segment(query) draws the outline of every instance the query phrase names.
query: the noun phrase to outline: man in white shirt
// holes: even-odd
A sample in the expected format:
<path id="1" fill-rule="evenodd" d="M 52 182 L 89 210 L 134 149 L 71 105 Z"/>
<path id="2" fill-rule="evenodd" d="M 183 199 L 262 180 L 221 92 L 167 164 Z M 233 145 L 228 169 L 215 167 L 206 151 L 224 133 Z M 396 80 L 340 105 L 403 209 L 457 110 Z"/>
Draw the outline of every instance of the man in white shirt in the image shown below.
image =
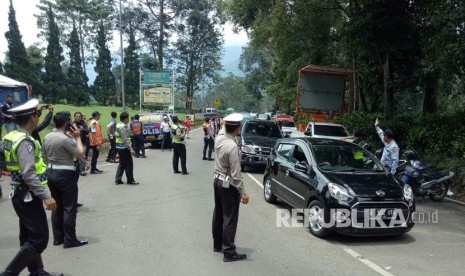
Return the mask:
<path id="1" fill-rule="evenodd" d="M 168 118 L 165 114 L 163 117 L 163 121 L 160 126 L 161 129 L 163 134 L 163 138 L 161 148 L 162 151 L 164 151 L 164 149 L 169 149 L 170 151 L 172 150 L 171 141 L 171 127 L 169 123 Z"/>

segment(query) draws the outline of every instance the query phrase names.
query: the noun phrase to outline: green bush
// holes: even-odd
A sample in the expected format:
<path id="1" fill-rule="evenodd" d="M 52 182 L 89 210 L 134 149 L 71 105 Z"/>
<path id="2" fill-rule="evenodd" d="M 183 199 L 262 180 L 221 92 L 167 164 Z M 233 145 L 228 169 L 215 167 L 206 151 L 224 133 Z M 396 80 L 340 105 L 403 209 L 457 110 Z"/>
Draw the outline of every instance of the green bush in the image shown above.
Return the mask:
<path id="1" fill-rule="evenodd" d="M 372 143 L 374 151 L 383 146 L 375 131 L 374 122 L 376 118 L 380 119 L 382 129 L 390 129 L 394 132 L 396 141 L 403 152 L 407 149 L 415 149 L 418 153 L 421 159 L 429 165 L 438 169 L 454 171 L 457 175 L 454 179 L 453 191 L 465 193 L 465 110 L 452 113 L 416 115 L 404 115 L 398 116 L 390 120 L 384 120 L 380 114 L 368 114 L 359 112 L 348 114 L 341 116 L 341 123 L 350 131 L 361 130 L 366 134 L 366 139 Z"/>

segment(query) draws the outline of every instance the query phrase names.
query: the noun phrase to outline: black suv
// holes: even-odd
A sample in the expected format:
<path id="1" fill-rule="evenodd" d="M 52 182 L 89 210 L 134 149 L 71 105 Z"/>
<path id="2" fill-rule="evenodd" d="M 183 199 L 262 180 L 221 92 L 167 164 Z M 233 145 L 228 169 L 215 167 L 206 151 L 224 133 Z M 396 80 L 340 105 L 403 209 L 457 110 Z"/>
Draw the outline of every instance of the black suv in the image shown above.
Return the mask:
<path id="1" fill-rule="evenodd" d="M 270 155 L 272 149 L 278 139 L 284 137 L 276 123 L 271 121 L 257 120 L 251 120 L 249 121 L 245 121 L 242 127 L 241 134 L 241 168 L 243 172 L 246 166 L 250 166 L 257 167 L 266 165 L 267 159 Z"/>
<path id="2" fill-rule="evenodd" d="M 372 154 L 355 144 L 349 142 L 331 139 L 302 137 L 303 138 L 286 138 L 278 140 L 268 161 L 264 177 L 264 200 L 272 204 L 278 198 L 304 213 L 304 222 L 302 226 L 308 227 L 311 233 L 318 237 L 324 237 L 333 231 L 349 235 L 395 235 L 407 232 L 413 227 L 412 214 L 415 210 L 414 197 L 410 186 L 400 183 Z"/>

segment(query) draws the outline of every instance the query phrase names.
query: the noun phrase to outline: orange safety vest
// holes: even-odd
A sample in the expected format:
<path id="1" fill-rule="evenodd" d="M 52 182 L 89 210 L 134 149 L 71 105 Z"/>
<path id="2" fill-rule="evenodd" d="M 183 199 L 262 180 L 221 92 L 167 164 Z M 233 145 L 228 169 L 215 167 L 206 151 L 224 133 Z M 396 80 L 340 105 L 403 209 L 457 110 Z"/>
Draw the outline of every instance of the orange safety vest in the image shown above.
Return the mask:
<path id="1" fill-rule="evenodd" d="M 140 121 L 133 121 L 130 126 L 131 126 L 131 130 L 134 135 L 138 135 L 142 134 L 142 125 Z"/>
<path id="2" fill-rule="evenodd" d="M 89 126 L 89 145 L 91 146 L 95 146 L 102 145 L 103 143 L 103 141 L 101 127 L 96 120 L 92 120 L 90 125 Z"/>

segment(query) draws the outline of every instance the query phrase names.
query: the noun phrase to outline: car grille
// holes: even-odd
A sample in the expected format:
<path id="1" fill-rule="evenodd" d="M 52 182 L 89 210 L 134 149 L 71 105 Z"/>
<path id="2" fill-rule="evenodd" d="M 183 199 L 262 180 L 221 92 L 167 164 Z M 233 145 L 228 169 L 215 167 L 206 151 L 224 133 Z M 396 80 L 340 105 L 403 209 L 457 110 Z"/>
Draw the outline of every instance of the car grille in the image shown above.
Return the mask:
<path id="1" fill-rule="evenodd" d="M 264 156 L 269 156 L 271 154 L 271 150 L 273 149 L 266 147 L 255 147 L 253 148 L 256 153 L 256 154 Z"/>
<path id="2" fill-rule="evenodd" d="M 357 225 L 353 225 L 353 227 L 358 228 L 398 228 L 405 227 L 410 218 L 410 213 L 408 205 L 405 202 L 389 201 L 386 202 L 379 201 L 375 202 L 360 202 L 355 204 L 352 208 L 352 214 L 358 214 L 356 219 Z M 366 213 L 374 210 L 378 211 L 382 209 L 395 209 L 400 211 L 405 219 L 401 224 L 399 217 L 397 217 L 397 222 L 392 223 L 391 218 L 384 218 L 377 220 L 370 218 L 368 221 L 373 220 L 367 225 L 367 220 L 365 219 Z M 385 222 L 381 225 L 380 221 Z"/>

